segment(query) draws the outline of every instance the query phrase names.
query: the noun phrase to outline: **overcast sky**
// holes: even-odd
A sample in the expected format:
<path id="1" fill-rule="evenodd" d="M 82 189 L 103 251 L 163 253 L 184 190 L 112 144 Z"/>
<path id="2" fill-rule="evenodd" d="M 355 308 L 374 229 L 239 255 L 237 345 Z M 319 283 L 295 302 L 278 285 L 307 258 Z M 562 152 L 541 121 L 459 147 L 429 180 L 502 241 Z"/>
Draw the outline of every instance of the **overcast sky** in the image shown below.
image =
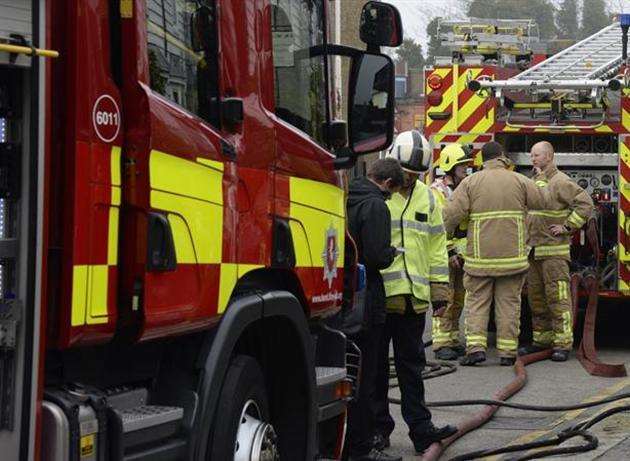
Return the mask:
<path id="1" fill-rule="evenodd" d="M 402 17 L 405 36 L 412 36 L 415 40 L 420 42 L 425 50 L 428 41 L 426 35 L 426 26 L 434 16 L 438 16 L 452 18 L 463 17 L 462 4 L 461 0 L 384 0 L 395 5 L 399 8 Z M 630 13 L 630 0 L 607 0 L 610 11 Z M 561 4 L 561 0 L 552 0 L 557 5 Z M 521 0 L 526 2 L 529 0 Z"/>

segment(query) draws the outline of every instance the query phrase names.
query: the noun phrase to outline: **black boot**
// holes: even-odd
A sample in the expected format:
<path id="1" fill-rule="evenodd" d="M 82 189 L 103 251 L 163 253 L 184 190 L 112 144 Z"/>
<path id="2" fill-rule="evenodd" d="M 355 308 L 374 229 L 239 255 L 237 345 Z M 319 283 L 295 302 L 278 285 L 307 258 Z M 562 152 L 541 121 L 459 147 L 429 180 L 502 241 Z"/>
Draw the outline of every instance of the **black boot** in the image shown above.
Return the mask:
<path id="1" fill-rule="evenodd" d="M 549 348 L 550 347 L 545 347 L 532 344 L 518 348 L 518 356 L 522 356 L 535 353 L 540 352 Z"/>
<path id="2" fill-rule="evenodd" d="M 466 355 L 459 360 L 460 365 L 465 366 L 473 366 L 486 360 L 485 352 L 480 351 L 469 354 Z"/>
<path id="3" fill-rule="evenodd" d="M 439 428 L 431 424 L 428 430 L 422 433 L 410 434 L 415 448 L 416 452 L 420 454 L 424 452 L 431 444 L 441 441 L 453 435 L 458 431 L 457 427 L 451 425 L 447 425 Z"/>
<path id="4" fill-rule="evenodd" d="M 461 345 L 459 345 L 452 348 L 456 352 L 459 357 L 464 356 L 466 352 L 465 347 Z"/>
<path id="5" fill-rule="evenodd" d="M 569 350 L 557 349 L 555 351 L 554 349 L 552 356 L 551 355 L 551 360 L 555 362 L 564 362 L 568 360 L 569 354 Z"/>
<path id="6" fill-rule="evenodd" d="M 503 366 L 512 366 L 515 364 L 516 358 L 514 357 L 501 357 L 500 360 L 500 365 Z"/>
<path id="7" fill-rule="evenodd" d="M 385 453 L 374 448 L 366 455 L 352 456 L 349 457 L 348 461 L 402 461 L 402 457 L 398 456 L 392 456 Z"/>
<path id="8" fill-rule="evenodd" d="M 450 347 L 443 347 L 435 352 L 435 358 L 439 360 L 444 360 L 448 361 L 457 360 L 458 356 L 458 354 L 456 350 Z"/>
<path id="9" fill-rule="evenodd" d="M 373 441 L 373 447 L 378 450 L 382 451 L 386 448 L 390 447 L 390 438 L 380 433 L 378 433 L 374 436 Z"/>

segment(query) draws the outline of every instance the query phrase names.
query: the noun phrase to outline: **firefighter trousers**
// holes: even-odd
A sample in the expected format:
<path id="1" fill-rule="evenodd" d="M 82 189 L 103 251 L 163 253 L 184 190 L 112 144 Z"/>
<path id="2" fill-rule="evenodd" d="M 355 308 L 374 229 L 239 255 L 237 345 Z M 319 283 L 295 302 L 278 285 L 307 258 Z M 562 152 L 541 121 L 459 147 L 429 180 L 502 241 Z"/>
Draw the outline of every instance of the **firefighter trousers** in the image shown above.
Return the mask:
<path id="1" fill-rule="evenodd" d="M 432 327 L 433 349 L 435 351 L 445 347 L 455 347 L 459 345 L 459 323 L 461 314 L 464 306 L 465 292 L 463 281 L 464 272 L 462 268 L 457 269 L 451 268 L 449 275 L 449 301 L 442 317 L 432 317 Z"/>
<path id="2" fill-rule="evenodd" d="M 537 260 L 531 259 L 528 277 L 528 300 L 532 315 L 533 343 L 538 346 L 569 350 L 572 348 L 573 340 L 570 283 L 569 264 L 564 258 L 548 258 Z"/>
<path id="3" fill-rule="evenodd" d="M 465 315 L 465 330 L 467 354 L 487 350 L 487 332 L 491 306 L 494 304 L 497 329 L 497 348 L 499 357 L 516 357 L 517 351 L 520 326 L 521 293 L 526 273 L 494 277 L 488 276 L 480 277 L 464 274 L 464 286 L 466 290 Z"/>

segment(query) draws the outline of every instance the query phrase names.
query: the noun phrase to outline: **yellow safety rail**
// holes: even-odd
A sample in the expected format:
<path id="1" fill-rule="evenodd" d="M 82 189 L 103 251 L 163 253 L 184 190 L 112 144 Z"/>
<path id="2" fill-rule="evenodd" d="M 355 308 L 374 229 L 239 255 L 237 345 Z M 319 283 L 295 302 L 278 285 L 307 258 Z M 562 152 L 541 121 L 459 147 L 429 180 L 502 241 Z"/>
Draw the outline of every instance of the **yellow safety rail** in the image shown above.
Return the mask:
<path id="1" fill-rule="evenodd" d="M 50 58 L 59 58 L 59 52 L 52 50 L 33 48 L 25 46 L 15 45 L 4 43 L 0 43 L 0 52 L 6 52 L 15 54 L 19 54 L 32 55 L 33 53 L 37 56 L 40 56 Z"/>

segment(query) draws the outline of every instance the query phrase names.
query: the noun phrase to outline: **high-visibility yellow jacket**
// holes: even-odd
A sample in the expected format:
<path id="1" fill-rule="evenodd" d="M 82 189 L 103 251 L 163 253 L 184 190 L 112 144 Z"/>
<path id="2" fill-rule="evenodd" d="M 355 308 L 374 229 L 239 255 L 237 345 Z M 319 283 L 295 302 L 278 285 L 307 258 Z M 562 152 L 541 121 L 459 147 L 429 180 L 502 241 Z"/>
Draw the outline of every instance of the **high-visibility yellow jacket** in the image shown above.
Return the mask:
<path id="1" fill-rule="evenodd" d="M 530 210 L 527 217 L 528 245 L 534 248 L 534 259 L 544 259 L 556 256 L 570 261 L 570 232 L 555 236 L 551 234 L 549 227 L 554 224 L 563 225 L 573 230 L 580 229 L 591 215 L 593 208 L 593 203 L 589 194 L 573 181 L 565 174 L 559 171 L 555 165 L 551 164 L 542 172 L 534 178 L 536 185 L 542 189 L 545 200 L 545 210 Z"/>
<path id="2" fill-rule="evenodd" d="M 424 183 L 417 181 L 410 195 L 406 198 L 400 194 L 394 194 L 388 203 L 392 221 L 392 246 L 404 249 L 404 253 L 398 255 L 390 267 L 381 271 L 388 300 L 386 307 L 389 311 L 404 312 L 405 306 L 404 302 L 397 302 L 404 298 L 399 295 L 412 295 L 414 311 L 421 312 L 426 310 L 430 302 L 447 301 L 449 274 L 446 238 L 441 209 L 431 189 Z"/>
<path id="3" fill-rule="evenodd" d="M 466 233 L 468 225 L 466 221 L 459 225 L 452 235 L 447 235 L 447 249 L 449 256 L 457 254 L 464 257 L 467 243 Z M 452 197 L 454 189 L 442 178 L 438 178 L 431 184 L 431 188 L 434 192 L 440 206 L 444 209 L 447 203 Z"/>
<path id="4" fill-rule="evenodd" d="M 544 200 L 540 190 L 531 179 L 508 169 L 509 163 L 504 157 L 485 162 L 481 171 L 474 173 L 463 180 L 454 192 L 453 197 L 444 210 L 446 231 L 451 233 L 465 219 L 469 219 L 464 271 L 472 276 L 500 276 L 522 273 L 528 269 L 528 254 L 529 250 L 526 246 L 526 237 L 525 220 L 528 209 L 544 209 Z"/>

